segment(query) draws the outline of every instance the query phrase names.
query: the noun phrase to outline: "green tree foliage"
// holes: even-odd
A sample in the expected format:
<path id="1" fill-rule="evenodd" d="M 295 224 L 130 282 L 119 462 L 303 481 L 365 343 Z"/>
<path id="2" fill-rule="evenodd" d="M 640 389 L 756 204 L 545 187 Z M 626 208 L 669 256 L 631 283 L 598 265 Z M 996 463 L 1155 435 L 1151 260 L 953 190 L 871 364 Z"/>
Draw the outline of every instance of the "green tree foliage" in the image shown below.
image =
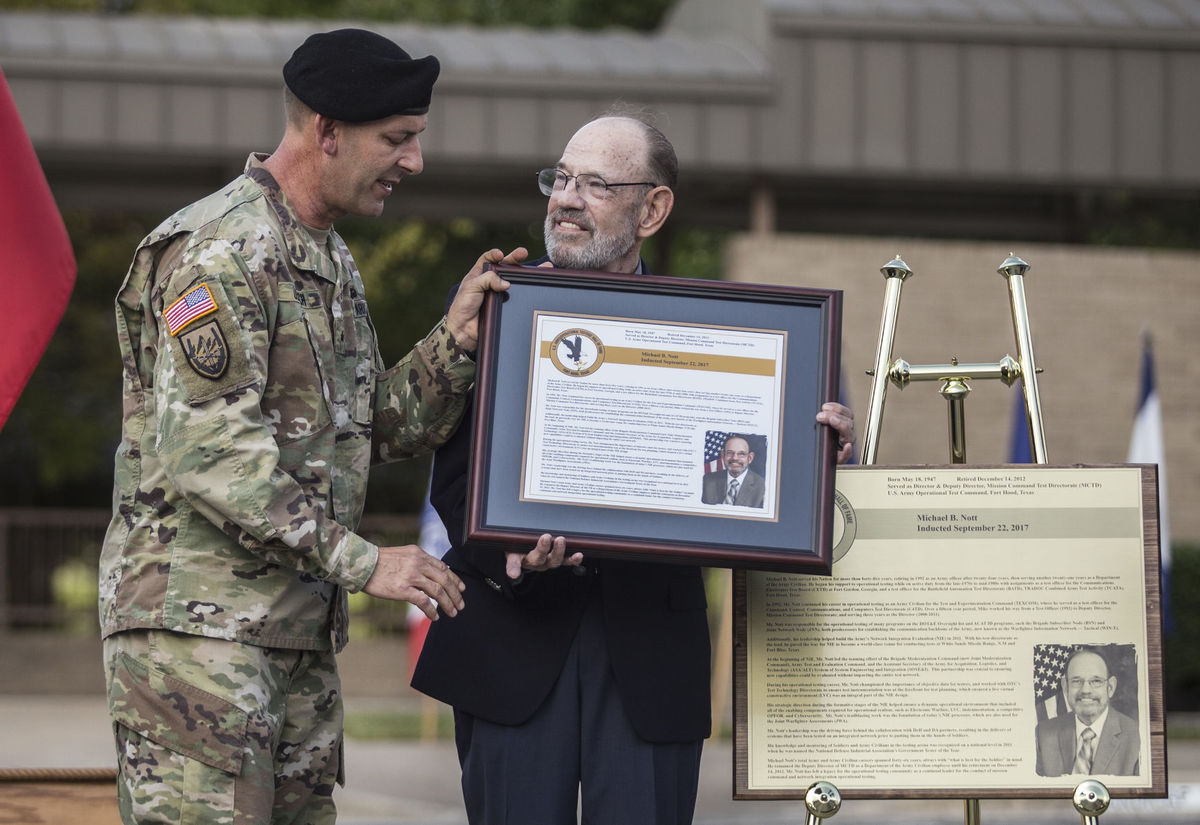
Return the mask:
<path id="1" fill-rule="evenodd" d="M 337 227 L 351 249 L 364 280 L 371 311 L 385 361 L 390 364 L 405 354 L 443 316 L 448 290 L 464 276 L 481 253 L 495 246 L 507 250 L 525 245 L 534 256 L 540 253 L 540 239 L 536 244 L 528 238 L 524 226 L 508 225 L 490 226 L 467 220 L 436 222 L 409 220 L 401 222 L 362 219 L 344 222 Z M 376 467 L 368 487 L 367 510 L 375 512 L 414 512 L 420 507 L 428 477 L 429 459 L 424 459 Z"/>
<path id="2" fill-rule="evenodd" d="M 1154 248 L 1200 248 L 1200 197 L 1186 196 L 1173 201 L 1150 202 L 1123 192 L 1117 192 L 1090 204 L 1088 209 L 1090 224 L 1085 240 L 1088 244 L 1100 246 L 1142 246 Z"/>

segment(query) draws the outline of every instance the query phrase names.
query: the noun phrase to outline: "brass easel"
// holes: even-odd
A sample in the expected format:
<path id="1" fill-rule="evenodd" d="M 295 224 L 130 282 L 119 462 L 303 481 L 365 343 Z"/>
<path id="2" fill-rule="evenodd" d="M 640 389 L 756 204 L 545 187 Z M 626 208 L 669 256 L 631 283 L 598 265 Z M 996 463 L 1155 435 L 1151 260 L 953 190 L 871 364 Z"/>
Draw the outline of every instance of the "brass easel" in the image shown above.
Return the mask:
<path id="1" fill-rule="evenodd" d="M 996 271 L 1007 280 L 1017 353 L 1015 360 L 1007 354 L 995 363 L 960 363 L 954 357 L 949 364 L 911 365 L 901 359 L 893 360 L 892 353 L 902 285 L 914 273 L 898 255 L 880 269 L 886 281 L 885 300 L 874 369 L 867 373 L 874 377 L 862 448 L 862 465 L 875 465 L 888 380 L 902 389 L 911 381 L 942 381 L 940 392 L 948 403 L 949 442 L 950 464 L 966 464 L 965 400 L 970 391 L 969 380 L 998 379 L 1010 386 L 1019 379 L 1022 383 L 1027 424 L 1034 463 L 1046 464 L 1047 460 L 1037 384 L 1038 369 L 1034 359 L 1023 280 L 1030 266 L 1012 253 Z M 1087 779 L 1076 788 L 1073 802 L 1085 825 L 1096 825 L 1098 817 L 1108 806 L 1109 794 L 1103 783 Z M 968 798 L 964 803 L 964 825 L 980 825 L 980 801 Z"/>
<path id="2" fill-rule="evenodd" d="M 1011 253 L 997 271 L 1007 280 L 1018 356 L 1016 360 L 1007 355 L 995 363 L 959 363 L 955 357 L 949 364 L 911 365 L 901 359 L 891 360 L 902 285 L 914 273 L 898 255 L 880 269 L 886 280 L 885 300 L 874 369 L 867 373 L 874 377 L 862 448 L 862 464 L 875 464 L 888 380 L 902 389 L 911 381 L 943 381 L 940 392 L 948 401 L 950 464 L 966 464 L 965 400 L 970 391 L 969 381 L 977 379 L 1000 379 L 1008 387 L 1021 378 L 1023 388 L 1027 423 L 1034 463 L 1047 463 L 1036 376 L 1039 371 L 1035 364 L 1024 292 L 1023 279 L 1030 266 Z"/>

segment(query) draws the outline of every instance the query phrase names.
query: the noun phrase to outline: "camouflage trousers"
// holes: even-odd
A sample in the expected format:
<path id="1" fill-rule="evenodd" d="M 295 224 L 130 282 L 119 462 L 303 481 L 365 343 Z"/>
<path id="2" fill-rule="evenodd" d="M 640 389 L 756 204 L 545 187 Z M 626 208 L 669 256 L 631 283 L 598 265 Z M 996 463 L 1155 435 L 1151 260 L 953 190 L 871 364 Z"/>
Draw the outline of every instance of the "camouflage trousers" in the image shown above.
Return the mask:
<path id="1" fill-rule="evenodd" d="M 139 630 L 117 633 L 104 641 L 108 702 L 115 734 L 118 760 L 118 800 L 123 823 L 203 823 L 207 825 L 284 825 L 321 825 L 334 822 L 333 786 L 342 781 L 342 740 L 343 710 L 340 681 L 333 653 L 261 647 L 167 631 Z"/>

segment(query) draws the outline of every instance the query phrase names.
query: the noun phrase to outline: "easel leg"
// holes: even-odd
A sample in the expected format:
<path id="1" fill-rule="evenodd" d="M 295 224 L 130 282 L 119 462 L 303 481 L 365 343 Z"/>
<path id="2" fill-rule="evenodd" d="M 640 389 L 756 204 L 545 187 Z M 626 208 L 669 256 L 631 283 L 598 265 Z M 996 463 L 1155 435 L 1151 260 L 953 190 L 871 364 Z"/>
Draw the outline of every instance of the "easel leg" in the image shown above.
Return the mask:
<path id="1" fill-rule="evenodd" d="M 729 687 L 732 680 L 732 637 L 733 623 L 732 574 L 730 570 L 713 568 L 708 571 L 708 575 L 718 576 L 721 583 L 720 589 L 721 597 L 720 617 L 716 634 L 711 681 L 711 707 L 713 730 L 713 737 L 720 738 Z"/>

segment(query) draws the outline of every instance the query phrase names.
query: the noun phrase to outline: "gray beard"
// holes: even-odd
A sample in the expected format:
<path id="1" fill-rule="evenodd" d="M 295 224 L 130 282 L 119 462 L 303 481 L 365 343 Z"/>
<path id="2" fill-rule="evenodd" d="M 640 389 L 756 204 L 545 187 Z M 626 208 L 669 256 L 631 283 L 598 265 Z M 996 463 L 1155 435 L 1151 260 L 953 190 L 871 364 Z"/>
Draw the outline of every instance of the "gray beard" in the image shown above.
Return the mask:
<path id="1" fill-rule="evenodd" d="M 581 248 L 565 244 L 560 244 L 553 231 L 554 221 L 560 217 L 572 217 L 572 212 L 567 210 L 560 210 L 547 216 L 544 225 L 544 237 L 547 254 L 555 267 L 565 269 L 601 270 L 613 261 L 629 252 L 636 242 L 636 215 L 631 215 L 628 223 L 617 234 L 599 234 L 593 228 L 591 240 Z"/>

